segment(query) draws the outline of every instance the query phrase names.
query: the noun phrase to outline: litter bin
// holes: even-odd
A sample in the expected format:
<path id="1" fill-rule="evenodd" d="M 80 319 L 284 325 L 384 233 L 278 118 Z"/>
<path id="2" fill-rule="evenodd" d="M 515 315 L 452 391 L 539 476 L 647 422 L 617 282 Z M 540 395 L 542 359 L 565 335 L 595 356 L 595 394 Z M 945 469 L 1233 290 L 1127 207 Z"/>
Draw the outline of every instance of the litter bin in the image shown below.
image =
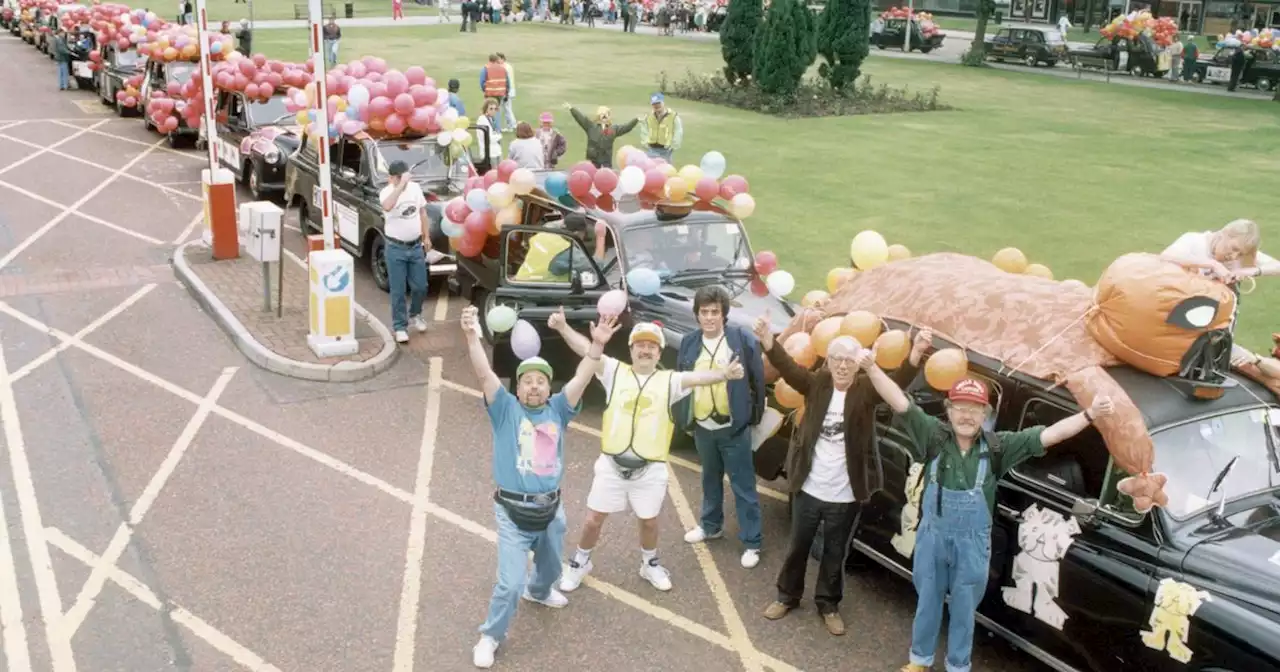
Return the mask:
<path id="1" fill-rule="evenodd" d="M 344 12 L 345 18 L 349 19 L 354 17 L 354 3 L 350 2 L 344 3 Z"/>

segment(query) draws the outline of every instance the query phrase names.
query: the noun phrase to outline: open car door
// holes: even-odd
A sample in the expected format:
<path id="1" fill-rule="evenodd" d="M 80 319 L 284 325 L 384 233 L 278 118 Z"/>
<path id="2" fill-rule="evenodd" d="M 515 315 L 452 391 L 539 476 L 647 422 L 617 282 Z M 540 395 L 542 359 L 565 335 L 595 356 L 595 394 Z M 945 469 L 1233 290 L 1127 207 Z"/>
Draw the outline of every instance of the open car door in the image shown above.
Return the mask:
<path id="1" fill-rule="evenodd" d="M 472 163 L 478 175 L 483 175 L 500 162 L 503 157 L 492 157 L 490 150 L 490 128 L 472 124 L 467 130 L 475 133 L 477 138 L 482 138 L 482 142 L 470 152 Z"/>
<path id="2" fill-rule="evenodd" d="M 498 279 L 495 289 L 485 297 L 480 316 L 485 335 L 493 345 L 494 370 L 502 377 L 513 376 L 520 359 L 510 347 L 510 333 L 491 334 L 483 323 L 490 310 L 501 304 L 514 309 L 520 319 L 532 325 L 541 339 L 540 355 L 553 366 L 556 379 L 565 380 L 571 377 L 580 359 L 548 325 L 548 318 L 562 306 L 570 327 L 585 334 L 591 322 L 598 318 L 597 304 L 600 297 L 610 289 L 603 277 L 598 264 L 579 240 L 563 230 L 539 226 L 505 227 L 501 232 Z M 625 353 L 625 337 L 615 336 Z M 615 355 L 618 343 L 612 342 L 609 351 Z M 626 322 L 630 314 L 624 313 L 621 321 Z"/>

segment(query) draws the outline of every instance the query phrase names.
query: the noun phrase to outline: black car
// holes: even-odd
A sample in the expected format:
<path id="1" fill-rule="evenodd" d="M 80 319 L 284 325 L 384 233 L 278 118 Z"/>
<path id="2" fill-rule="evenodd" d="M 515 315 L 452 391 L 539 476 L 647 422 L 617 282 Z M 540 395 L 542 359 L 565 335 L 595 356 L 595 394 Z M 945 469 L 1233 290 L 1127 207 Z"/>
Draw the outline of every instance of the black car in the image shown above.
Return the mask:
<path id="1" fill-rule="evenodd" d="M 1123 37 L 1101 38 L 1093 46 L 1070 49 L 1068 53 L 1074 68 L 1099 69 L 1117 72 L 1127 72 L 1136 77 L 1150 76 L 1163 77 L 1170 67 L 1168 57 L 1161 58 L 1162 50 L 1149 36 L 1139 35 L 1132 39 Z"/>
<path id="2" fill-rule="evenodd" d="M 300 129 L 296 126 L 295 113 L 287 111 L 284 93 L 273 96 L 266 101 L 248 100 L 241 91 L 218 91 L 216 98 L 216 104 L 218 163 L 233 173 L 238 181 L 246 185 L 255 200 L 261 200 L 283 192 L 285 185 L 285 169 L 288 159 L 298 148 Z M 200 145 L 204 145 L 206 139 L 203 126 L 200 130 Z"/>
<path id="3" fill-rule="evenodd" d="M 148 130 L 155 130 L 146 112 L 150 102 L 154 95 L 165 92 L 170 84 L 181 85 L 189 81 L 199 67 L 198 63 L 187 61 L 176 61 L 168 62 L 157 60 L 149 60 L 144 68 L 144 74 L 138 107 L 142 114 L 144 125 Z M 165 134 L 169 146 L 176 147 L 185 142 L 195 143 L 200 129 L 190 127 L 180 114 L 178 128 Z"/>
<path id="4" fill-rule="evenodd" d="M 697 288 L 713 283 L 727 288 L 732 298 L 729 322 L 750 330 L 758 317 L 771 310 L 775 331 L 782 332 L 795 312 L 794 304 L 769 296 L 755 296 L 750 290 L 753 256 L 743 223 L 717 207 L 701 209 L 623 201 L 616 211 L 566 206 L 537 188 L 524 201 L 522 226 L 503 228 L 496 244 L 475 258 L 458 257 L 460 269 L 450 283 L 484 315 L 497 304 L 511 306 L 538 331 L 542 341 L 541 355 L 551 363 L 559 380 L 569 378 L 578 359 L 546 322 L 551 314 L 563 305 L 569 325 L 582 332 L 598 317 L 597 302 L 606 291 L 627 288 L 626 274 L 639 267 L 653 268 L 662 279 L 661 290 L 654 296 L 629 295 L 629 308 L 620 319 L 624 333 L 637 322 L 660 321 L 667 343 L 660 363 L 673 369 L 681 340 L 699 330 L 691 305 Z M 581 260 L 565 277 L 541 277 L 527 272 L 531 266 L 546 265 L 530 256 L 535 235 L 562 236 Z M 602 222 L 605 232 L 603 259 L 587 258 L 594 252 L 556 226 L 568 212 L 584 213 L 592 224 Z M 786 428 L 756 451 L 756 472 L 769 481 L 781 475 L 789 432 Z M 512 377 L 519 362 L 509 346 L 509 334 L 491 334 L 481 319 L 482 333 L 493 349 L 494 371 L 501 377 Z M 630 358 L 625 338 L 615 338 L 606 352 L 625 360 Z M 689 439 L 677 431 L 672 448 L 682 448 Z"/>
<path id="5" fill-rule="evenodd" d="M 1058 61 L 1068 59 L 1068 46 L 1061 33 L 1056 28 L 1044 27 L 1025 27 L 1001 28 L 996 35 L 988 37 L 984 43 L 986 59 L 1002 62 L 1007 61 L 1021 62 L 1031 67 L 1044 63 L 1052 68 Z"/>
<path id="6" fill-rule="evenodd" d="M 1244 379 L 1214 400 L 1196 399 L 1193 390 L 1127 367 L 1115 367 L 1109 373 L 1140 410 L 1155 446 L 1155 472 L 1168 474 L 1169 506 L 1140 514 L 1116 485 L 1126 474 L 1117 467 L 1098 432 L 1093 427 L 1014 469 L 999 482 L 988 588 L 978 613 L 978 623 L 1057 670 L 1229 671 L 1280 670 L 1280 406 L 1266 388 Z M 852 545 L 854 572 L 870 559 L 905 577 L 910 576 L 923 468 L 906 448 L 909 438 L 884 404 L 877 411 L 878 467 L 886 482 L 864 508 Z M 1013 430 L 1056 422 L 1081 410 L 1063 387 L 1017 373 L 982 355 L 969 352 L 971 372 L 985 380 L 992 390 L 995 430 Z M 907 392 L 930 415 L 944 417 L 944 398 L 918 378 Z"/>
<path id="7" fill-rule="evenodd" d="M 134 49 L 120 50 L 114 41 L 108 41 L 101 46 L 100 53 L 101 59 L 97 73 L 96 89 L 103 104 L 116 107 L 118 115 L 125 116 L 124 108 L 116 99 L 116 93 L 126 88 L 125 81 L 138 74 L 148 61 Z"/>
<path id="8" fill-rule="evenodd" d="M 68 36 L 70 60 L 70 74 L 75 80 L 79 90 L 94 90 L 97 82 L 95 72 L 91 69 L 90 53 L 96 45 L 96 36 L 89 27 L 83 25 L 75 36 Z"/>
<path id="9" fill-rule="evenodd" d="M 889 19 L 884 21 L 883 30 L 871 34 L 870 43 L 880 49 L 892 48 L 903 49 L 905 44 L 907 25 L 910 24 L 911 36 L 911 42 L 910 47 L 912 51 L 918 50 L 922 53 L 926 54 L 941 46 L 945 38 L 945 34 L 936 33 L 928 37 L 924 36 L 917 22 L 913 21 L 909 22 L 905 19 Z"/>
<path id="10" fill-rule="evenodd" d="M 1245 64 L 1238 83 L 1244 86 L 1253 86 L 1262 91 L 1272 90 L 1280 80 L 1280 54 L 1272 49 L 1245 47 L 1246 57 Z M 1227 84 L 1230 80 L 1232 58 L 1242 47 L 1222 47 L 1212 57 L 1199 59 L 1191 76 L 1193 81 L 1217 84 Z"/>
<path id="11" fill-rule="evenodd" d="M 341 136 L 332 143 L 329 154 L 335 231 L 343 247 L 355 257 L 368 259 L 376 286 L 387 292 L 389 284 L 385 262 L 384 214 L 377 194 L 388 182 L 387 168 L 392 161 L 404 161 L 410 168 L 410 177 L 421 186 L 428 201 L 427 207 L 433 252 L 441 256 L 430 262 L 431 276 L 453 274 L 455 267 L 447 237 L 442 233 L 443 200 L 461 194 L 467 178 L 487 170 L 492 160 L 488 152 L 489 129 L 472 126 L 471 130 L 481 130 L 484 143 L 476 143 L 484 155 L 476 162 L 465 149 L 460 156 L 449 157 L 435 136 L 404 138 L 375 137 L 366 132 Z M 285 203 L 299 206 L 299 221 L 318 232 L 322 224 L 319 208 L 318 158 L 314 144 L 303 133 L 297 151 L 290 156 L 285 167 Z"/>

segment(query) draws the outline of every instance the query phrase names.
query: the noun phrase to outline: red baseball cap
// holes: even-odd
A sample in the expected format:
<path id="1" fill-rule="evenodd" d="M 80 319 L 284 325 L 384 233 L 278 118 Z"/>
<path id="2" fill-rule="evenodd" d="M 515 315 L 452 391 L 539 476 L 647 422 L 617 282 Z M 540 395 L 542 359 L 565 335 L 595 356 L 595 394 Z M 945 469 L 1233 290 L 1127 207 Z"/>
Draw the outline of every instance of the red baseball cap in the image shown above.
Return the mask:
<path id="1" fill-rule="evenodd" d="M 972 378 L 965 378 L 954 384 L 948 393 L 948 399 L 953 402 L 970 402 L 985 405 L 989 404 L 988 392 L 984 383 Z"/>

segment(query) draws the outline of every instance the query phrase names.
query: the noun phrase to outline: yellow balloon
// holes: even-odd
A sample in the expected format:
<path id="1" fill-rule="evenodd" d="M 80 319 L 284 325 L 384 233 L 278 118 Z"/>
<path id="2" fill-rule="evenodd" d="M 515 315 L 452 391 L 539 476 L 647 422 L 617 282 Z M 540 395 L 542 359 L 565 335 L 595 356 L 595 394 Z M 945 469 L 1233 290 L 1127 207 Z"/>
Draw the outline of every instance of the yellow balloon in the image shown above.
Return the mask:
<path id="1" fill-rule="evenodd" d="M 826 357 L 829 345 L 835 338 L 841 335 L 842 318 L 838 316 L 827 318 L 819 322 L 814 328 L 811 333 L 811 340 L 812 346 L 816 354 L 821 357 Z"/>
<path id="2" fill-rule="evenodd" d="M 871 347 L 881 332 L 883 326 L 879 317 L 868 311 L 855 311 L 843 316 L 841 326 L 841 334 L 853 337 L 864 347 Z"/>
<path id="3" fill-rule="evenodd" d="M 316 87 L 315 82 L 310 82 L 304 88 L 304 93 L 308 107 L 315 107 Z M 237 54 L 240 52 L 233 52 L 233 54 Z"/>
<path id="4" fill-rule="evenodd" d="M 688 185 L 682 178 L 676 177 L 671 177 L 667 179 L 665 187 L 666 196 L 669 200 L 676 201 L 681 201 L 686 198 L 688 191 Z"/>
<path id="5" fill-rule="evenodd" d="M 909 356 L 911 343 L 907 333 L 901 330 L 891 330 L 883 333 L 873 342 L 876 355 L 876 365 L 885 370 L 892 370 L 898 368 Z"/>
<path id="6" fill-rule="evenodd" d="M 457 128 L 458 128 L 457 123 L 458 120 L 443 116 L 438 117 L 438 122 L 442 131 L 451 132 Z M 465 126 L 461 128 L 465 128 Z"/>
<path id="7" fill-rule="evenodd" d="M 949 391 L 954 384 L 966 376 L 968 371 L 968 364 L 967 357 L 962 350 L 954 348 L 947 348 L 935 352 L 927 361 L 925 367 L 925 379 L 935 389 L 941 391 Z"/>
<path id="8" fill-rule="evenodd" d="M 750 216 L 755 210 L 755 202 L 752 196 L 746 193 L 740 193 L 735 195 L 731 201 L 729 210 L 733 216 L 739 219 L 744 219 Z"/>
<path id="9" fill-rule="evenodd" d="M 816 304 L 830 298 L 830 296 L 827 292 L 820 290 L 813 290 L 806 293 L 802 299 L 801 304 L 804 307 L 812 307 Z"/>
<path id="10" fill-rule="evenodd" d="M 500 228 L 518 225 L 520 220 L 520 209 L 518 203 L 513 203 L 498 211 L 495 218 L 496 226 Z"/>
<path id="11" fill-rule="evenodd" d="M 836 293 L 840 288 L 852 278 L 855 273 L 854 269 L 836 267 L 830 270 L 827 275 L 826 280 L 827 291 L 832 294 Z"/>
<path id="12" fill-rule="evenodd" d="M 888 250 L 888 261 L 897 261 L 911 258 L 912 255 L 910 251 L 906 246 L 899 244 L 889 245 Z"/>
<path id="13" fill-rule="evenodd" d="M 1065 289 L 1069 289 L 1073 291 L 1080 290 L 1087 290 L 1089 289 L 1087 285 L 1081 281 L 1074 279 L 1068 279 L 1061 282 L 1062 287 Z"/>
<path id="14" fill-rule="evenodd" d="M 992 259 L 992 263 L 999 268 L 1009 273 L 1020 274 L 1026 271 L 1028 264 L 1026 256 L 1017 248 L 1010 247 L 999 250 Z"/>
<path id="15" fill-rule="evenodd" d="M 882 235 L 874 231 L 863 231 L 856 235 L 850 246 L 850 256 L 859 270 L 867 270 L 886 263 L 889 259 L 888 245 Z"/>
<path id="16" fill-rule="evenodd" d="M 307 110 L 303 110 L 298 112 L 295 116 L 295 121 L 301 126 L 306 126 L 309 122 L 309 116 Z"/>
<path id="17" fill-rule="evenodd" d="M 678 173 L 681 178 L 685 180 L 689 191 L 691 191 L 695 188 L 696 184 L 703 176 L 703 171 L 699 166 L 690 164 L 681 168 Z"/>
<path id="18" fill-rule="evenodd" d="M 471 122 L 468 117 L 464 116 L 459 116 L 455 123 L 455 128 L 460 128 L 465 129 L 469 128 Z"/>
<path id="19" fill-rule="evenodd" d="M 790 409 L 795 409 L 803 407 L 804 397 L 797 391 L 785 382 L 780 380 L 774 385 L 774 393 L 775 399 L 780 406 Z"/>
<path id="20" fill-rule="evenodd" d="M 1034 263 L 1027 266 L 1024 272 L 1027 275 L 1039 277 L 1051 280 L 1053 279 L 1053 275 L 1051 271 L 1047 266 L 1038 263 Z"/>
<path id="21" fill-rule="evenodd" d="M 501 182 L 496 182 L 487 189 L 487 199 L 490 205 L 496 209 L 501 209 L 506 207 L 512 203 L 514 196 L 509 185 Z"/>
<path id="22" fill-rule="evenodd" d="M 524 168 L 520 168 L 512 172 L 509 183 L 513 192 L 518 195 L 526 195 L 530 193 L 535 186 L 536 182 L 535 175 L 528 169 Z"/>

